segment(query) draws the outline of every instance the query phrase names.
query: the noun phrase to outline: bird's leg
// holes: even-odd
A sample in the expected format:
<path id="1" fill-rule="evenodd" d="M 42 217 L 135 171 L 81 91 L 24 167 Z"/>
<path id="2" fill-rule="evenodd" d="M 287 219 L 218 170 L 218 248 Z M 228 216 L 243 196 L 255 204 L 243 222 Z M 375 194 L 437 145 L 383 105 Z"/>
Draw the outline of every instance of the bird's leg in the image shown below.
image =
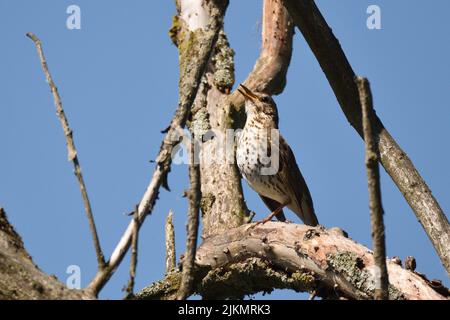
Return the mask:
<path id="1" fill-rule="evenodd" d="M 260 224 L 264 224 L 269 221 L 271 221 L 273 217 L 279 213 L 287 204 L 288 203 L 284 203 L 282 204 L 272 212 L 265 218 L 256 222 L 255 223 L 252 227 L 253 228 Z"/>

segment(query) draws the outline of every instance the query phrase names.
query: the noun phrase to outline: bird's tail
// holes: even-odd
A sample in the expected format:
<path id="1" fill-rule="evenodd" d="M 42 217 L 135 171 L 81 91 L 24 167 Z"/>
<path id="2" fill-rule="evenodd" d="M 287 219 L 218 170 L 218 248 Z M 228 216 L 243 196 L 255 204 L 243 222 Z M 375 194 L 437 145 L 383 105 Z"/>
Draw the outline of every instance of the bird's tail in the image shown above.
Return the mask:
<path id="1" fill-rule="evenodd" d="M 315 213 L 314 207 L 312 201 L 307 201 L 304 196 L 301 202 L 301 213 L 302 217 L 301 217 L 304 223 L 311 226 L 315 226 L 319 224 L 318 219 Z"/>

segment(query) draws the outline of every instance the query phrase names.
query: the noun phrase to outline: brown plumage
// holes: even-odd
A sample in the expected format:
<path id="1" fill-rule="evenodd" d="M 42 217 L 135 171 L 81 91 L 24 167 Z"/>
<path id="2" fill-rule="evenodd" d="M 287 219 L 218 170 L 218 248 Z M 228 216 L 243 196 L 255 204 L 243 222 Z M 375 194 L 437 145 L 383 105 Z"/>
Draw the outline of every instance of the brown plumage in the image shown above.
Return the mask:
<path id="1" fill-rule="evenodd" d="M 286 206 L 300 217 L 305 224 L 313 226 L 318 225 L 318 220 L 315 214 L 311 195 L 304 179 L 297 165 L 295 157 L 290 147 L 278 131 L 278 117 L 276 104 L 270 96 L 266 94 L 252 91 L 242 85 L 238 90 L 246 99 L 246 108 L 247 118 L 245 126 L 238 139 L 237 146 L 237 164 L 242 175 L 252 188 L 259 194 L 266 205 L 272 212 L 263 222 L 270 220 L 274 215 L 281 221 L 285 220 L 283 209 Z"/>

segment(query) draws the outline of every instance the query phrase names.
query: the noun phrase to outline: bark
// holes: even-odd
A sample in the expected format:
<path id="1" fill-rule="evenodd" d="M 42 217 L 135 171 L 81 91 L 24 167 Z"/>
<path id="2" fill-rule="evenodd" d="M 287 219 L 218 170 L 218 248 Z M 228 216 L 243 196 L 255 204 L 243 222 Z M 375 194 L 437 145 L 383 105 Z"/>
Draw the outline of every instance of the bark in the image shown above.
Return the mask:
<path id="1" fill-rule="evenodd" d="M 233 148 L 227 148 L 228 145 L 234 146 L 234 135 L 227 135 L 227 129 L 231 129 L 231 119 L 226 110 L 225 104 L 229 96 L 230 89 L 234 82 L 234 75 L 233 52 L 229 45 L 225 34 L 221 32 L 214 57 L 205 78 L 205 90 L 197 105 L 199 107 L 193 115 L 192 122 L 192 128 L 197 136 L 205 128 L 212 130 L 204 134 L 200 149 L 201 186 L 202 196 L 201 204 L 202 216 L 202 238 L 218 233 L 226 229 L 240 226 L 248 220 L 248 210 L 244 200 L 239 171 L 235 163 Z M 221 77 L 221 74 L 229 80 L 225 87 L 220 87 L 225 81 L 216 82 L 217 77 Z"/>
<path id="2" fill-rule="evenodd" d="M 176 261 L 175 238 L 175 234 L 173 222 L 173 212 L 171 209 L 166 219 L 165 228 L 165 233 L 166 255 L 166 274 L 167 274 L 175 270 L 176 266 Z"/>
<path id="3" fill-rule="evenodd" d="M 197 250 L 196 261 L 197 268 L 195 292 L 206 298 L 239 298 L 259 292 L 269 292 L 276 288 L 285 288 L 300 291 L 314 292 L 318 296 L 326 298 L 372 299 L 376 287 L 374 270 L 375 264 L 373 254 L 369 249 L 344 236 L 341 232 L 315 227 L 277 222 L 269 222 L 251 229 L 249 224 L 228 230 L 222 234 L 215 235 L 205 240 Z M 440 294 L 432 287 L 432 283 L 420 274 L 404 269 L 392 260 L 388 258 L 387 263 L 390 281 L 389 291 L 391 299 L 427 299 L 446 300 L 449 293 L 447 288 L 440 288 Z M 135 298 L 141 299 L 171 299 L 179 283 L 179 273 L 174 272 L 161 281 L 143 289 Z"/>
<path id="4" fill-rule="evenodd" d="M 231 119 L 224 106 L 224 102 L 228 99 L 232 87 L 234 83 L 234 52 L 230 47 L 225 33 L 222 28 L 219 34 L 218 39 L 201 85 L 196 97 L 188 124 L 192 135 L 201 138 L 199 159 L 200 159 L 201 182 L 202 237 L 217 233 L 225 229 L 239 226 L 247 221 L 248 212 L 243 197 L 239 173 L 235 164 L 233 154 L 226 154 L 224 147 L 227 141 L 233 143 L 234 136 L 227 137 L 226 130 L 230 128 Z M 184 59 L 184 41 L 187 33 L 194 32 L 203 26 L 202 22 L 207 14 L 208 3 L 203 1 L 181 0 L 178 4 L 178 14 L 174 19 L 173 26 L 170 33 L 173 41 L 178 47 L 180 55 L 180 65 Z M 180 79 L 187 75 L 181 72 Z"/>
<path id="5" fill-rule="evenodd" d="M 363 137 L 362 122 L 362 115 L 357 86 L 354 81 L 355 74 L 338 41 L 315 4 L 313 0 L 296 1 L 292 0 L 283 0 L 283 2 L 317 59 L 330 84 L 343 111 L 349 122 L 362 138 Z M 375 114 L 373 124 L 376 137 L 376 146 L 381 157 L 381 163 L 394 182 L 402 193 L 433 244 L 446 270 L 450 275 L 450 226 L 447 218 L 425 182 L 420 175 L 409 158 L 396 142 L 384 126 L 380 119 Z"/>
<path id="6" fill-rule="evenodd" d="M 55 277 L 46 274 L 39 269 L 34 263 L 24 247 L 21 237 L 16 232 L 13 227 L 9 223 L 5 211 L 0 207 L 0 300 L 50 299 L 94 299 L 95 297 L 87 292 L 78 290 L 73 290 L 69 289 Z"/>

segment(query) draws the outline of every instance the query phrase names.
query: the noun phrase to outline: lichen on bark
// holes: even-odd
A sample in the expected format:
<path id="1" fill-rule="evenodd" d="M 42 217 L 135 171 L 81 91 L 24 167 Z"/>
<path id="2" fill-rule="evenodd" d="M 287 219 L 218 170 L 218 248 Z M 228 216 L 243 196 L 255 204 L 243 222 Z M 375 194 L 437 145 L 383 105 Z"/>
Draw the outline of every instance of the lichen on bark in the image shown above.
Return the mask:
<path id="1" fill-rule="evenodd" d="M 222 29 L 216 44 L 216 52 L 212 60 L 215 69 L 213 82 L 216 87 L 222 92 L 229 93 L 235 81 L 234 70 L 234 50 L 230 46 L 225 32 Z"/>
<path id="2" fill-rule="evenodd" d="M 134 299 L 141 300 L 139 299 L 154 300 L 172 300 L 176 297 L 181 281 L 181 272 L 177 271 L 168 273 L 163 280 L 156 282 L 150 286 L 144 288 L 138 293 L 134 297 Z"/>
<path id="3" fill-rule="evenodd" d="M 275 289 L 279 288 L 284 289 L 291 289 L 297 292 L 312 291 L 315 286 L 315 278 L 310 274 L 299 271 L 292 273 L 282 271 L 275 268 L 268 262 L 258 258 L 250 258 L 246 260 L 226 267 L 217 268 L 210 271 L 201 281 L 198 290 L 205 299 L 213 298 L 214 299 L 242 299 L 247 295 L 255 294 L 262 291 L 265 294 L 270 293 Z"/>
<path id="4" fill-rule="evenodd" d="M 348 282 L 361 291 L 374 295 L 376 286 L 374 275 L 372 274 L 365 268 L 363 260 L 354 253 L 345 251 L 343 252 L 339 252 L 327 255 L 327 260 L 330 268 L 344 275 L 344 276 Z M 404 296 L 393 286 L 389 284 L 389 300 L 405 300 Z"/>
<path id="5" fill-rule="evenodd" d="M 202 196 L 201 207 L 202 211 L 203 237 L 231 228 L 241 225 L 247 221 L 248 212 L 243 197 L 240 176 L 234 161 L 234 156 L 230 164 L 225 148 L 227 143 L 226 130 L 230 128 L 233 122 L 228 111 L 228 98 L 235 80 L 234 75 L 234 52 L 231 48 L 225 33 L 222 28 L 218 34 L 218 38 L 193 106 L 188 124 L 190 130 L 200 143 L 200 159 Z M 201 46 L 200 40 L 204 31 L 198 29 L 193 32 L 188 30 L 186 23 L 179 17 L 173 20 L 173 25 L 169 33 L 178 45 L 179 53 L 180 72 L 188 72 L 192 54 L 196 54 L 194 46 Z M 211 19 L 216 18 L 212 14 Z"/>

